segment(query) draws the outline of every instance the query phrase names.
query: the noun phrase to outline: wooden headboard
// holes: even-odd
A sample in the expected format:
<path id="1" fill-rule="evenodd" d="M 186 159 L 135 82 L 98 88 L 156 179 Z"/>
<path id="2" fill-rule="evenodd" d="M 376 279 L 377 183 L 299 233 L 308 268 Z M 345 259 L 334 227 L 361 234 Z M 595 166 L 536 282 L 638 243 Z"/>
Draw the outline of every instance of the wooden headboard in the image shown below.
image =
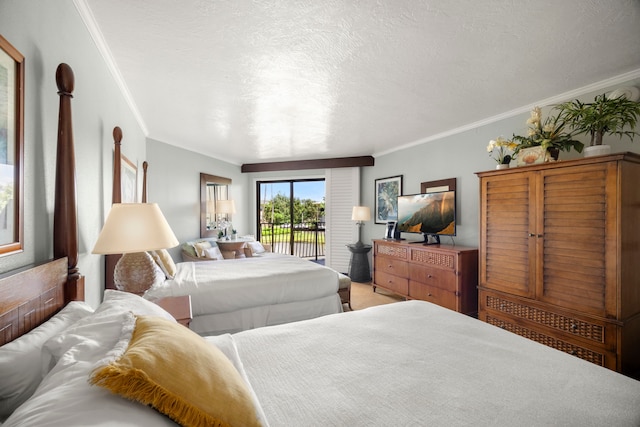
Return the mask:
<path id="1" fill-rule="evenodd" d="M 59 65 L 56 71 L 56 79 L 60 100 L 57 143 L 55 189 L 55 200 L 53 230 L 53 259 L 34 266 L 29 266 L 0 275 L 0 345 L 13 340 L 31 330 L 48 319 L 71 300 L 84 300 L 84 277 L 80 275 L 77 267 L 78 255 L 75 161 L 72 126 L 71 101 L 74 84 L 74 76 L 71 67 L 64 63 Z"/>

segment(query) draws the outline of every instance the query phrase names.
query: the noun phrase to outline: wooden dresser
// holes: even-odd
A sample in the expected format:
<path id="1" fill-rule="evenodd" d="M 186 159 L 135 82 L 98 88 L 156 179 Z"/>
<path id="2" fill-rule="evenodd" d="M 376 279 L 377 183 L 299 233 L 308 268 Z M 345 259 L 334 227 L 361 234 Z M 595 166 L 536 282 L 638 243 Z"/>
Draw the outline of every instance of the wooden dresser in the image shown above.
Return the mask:
<path id="1" fill-rule="evenodd" d="M 629 153 L 609 155 L 480 173 L 480 212 L 481 224 L 479 314 L 481 320 L 611 369 L 634 376 L 640 371 L 640 155 Z"/>
<path id="2" fill-rule="evenodd" d="M 441 245 L 425 245 L 402 241 L 374 240 L 374 268 L 373 289 L 380 287 L 410 299 L 418 299 L 428 301 L 459 312 L 470 315 L 477 315 L 478 253 L 477 248 Z"/>

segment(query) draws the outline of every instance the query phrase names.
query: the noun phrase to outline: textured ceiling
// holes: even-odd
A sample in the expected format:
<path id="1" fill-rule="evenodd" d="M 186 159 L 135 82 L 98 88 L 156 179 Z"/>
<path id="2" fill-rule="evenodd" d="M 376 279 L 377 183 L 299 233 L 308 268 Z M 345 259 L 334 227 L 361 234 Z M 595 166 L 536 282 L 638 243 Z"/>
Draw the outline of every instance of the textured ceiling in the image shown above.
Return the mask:
<path id="1" fill-rule="evenodd" d="M 382 154 L 515 111 L 523 111 L 542 101 L 624 74 L 640 75 L 640 1 L 636 0 L 465 0 L 449 1 L 427 0 L 251 0 L 74 0 L 121 84 L 148 137 L 237 164 Z"/>

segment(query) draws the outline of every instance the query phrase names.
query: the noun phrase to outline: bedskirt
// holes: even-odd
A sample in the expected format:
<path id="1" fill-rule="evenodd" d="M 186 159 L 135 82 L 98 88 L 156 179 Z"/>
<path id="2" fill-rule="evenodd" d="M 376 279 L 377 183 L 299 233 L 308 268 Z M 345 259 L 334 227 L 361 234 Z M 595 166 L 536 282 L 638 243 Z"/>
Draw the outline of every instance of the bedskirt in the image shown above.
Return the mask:
<path id="1" fill-rule="evenodd" d="M 219 335 L 225 333 L 235 333 L 243 330 L 254 329 L 259 327 L 276 325 L 338 313 L 343 311 L 339 294 L 335 293 L 331 295 L 310 300 L 260 306 L 242 309 L 225 313 L 207 314 L 194 317 L 190 324 L 190 329 L 201 335 Z"/>

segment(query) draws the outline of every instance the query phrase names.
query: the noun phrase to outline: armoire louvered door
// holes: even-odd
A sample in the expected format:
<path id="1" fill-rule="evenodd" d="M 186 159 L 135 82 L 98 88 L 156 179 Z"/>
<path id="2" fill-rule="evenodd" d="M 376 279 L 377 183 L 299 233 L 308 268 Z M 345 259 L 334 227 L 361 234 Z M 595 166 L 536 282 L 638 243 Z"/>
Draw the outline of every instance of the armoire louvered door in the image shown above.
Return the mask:
<path id="1" fill-rule="evenodd" d="M 633 153 L 620 153 L 614 155 L 602 156 L 480 173 L 480 190 L 479 319 L 486 322 L 597 364 L 640 379 L 640 184 L 640 155 Z"/>

